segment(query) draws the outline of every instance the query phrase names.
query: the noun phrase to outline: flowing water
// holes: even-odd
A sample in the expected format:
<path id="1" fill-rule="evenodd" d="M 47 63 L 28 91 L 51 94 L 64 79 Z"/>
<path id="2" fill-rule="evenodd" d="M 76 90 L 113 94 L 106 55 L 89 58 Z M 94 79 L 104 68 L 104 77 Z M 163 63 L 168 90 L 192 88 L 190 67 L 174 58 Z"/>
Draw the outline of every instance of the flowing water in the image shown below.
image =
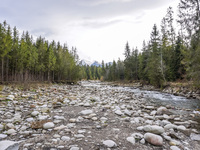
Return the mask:
<path id="1" fill-rule="evenodd" d="M 159 92 L 160 91 L 152 91 L 144 90 L 137 88 L 130 87 L 114 86 L 109 85 L 104 82 L 94 81 L 83 81 L 82 80 L 81 85 L 86 87 L 103 88 L 116 89 L 116 90 L 129 92 L 132 93 L 137 96 L 140 97 L 147 99 L 147 100 L 156 104 L 166 106 L 164 105 L 169 105 L 180 108 L 181 109 L 190 109 L 195 110 L 200 108 L 200 100 L 194 99 L 189 99 L 185 97 L 181 96 L 176 96 L 171 94 Z"/>

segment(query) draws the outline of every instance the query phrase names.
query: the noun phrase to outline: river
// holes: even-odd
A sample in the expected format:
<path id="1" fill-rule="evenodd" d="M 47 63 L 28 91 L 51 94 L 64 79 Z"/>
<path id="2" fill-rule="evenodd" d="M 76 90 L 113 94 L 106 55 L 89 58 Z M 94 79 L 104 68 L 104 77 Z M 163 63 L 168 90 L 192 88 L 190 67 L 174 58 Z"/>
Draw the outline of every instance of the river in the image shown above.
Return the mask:
<path id="1" fill-rule="evenodd" d="M 161 106 L 169 105 L 182 109 L 190 109 L 195 110 L 200 108 L 200 100 L 196 99 L 189 99 L 185 97 L 181 96 L 178 96 L 170 94 L 157 91 L 151 91 L 140 89 L 141 88 L 131 87 L 113 86 L 108 83 L 104 82 L 96 81 L 82 81 L 79 83 L 83 86 L 87 87 L 91 87 L 105 89 L 105 88 L 110 89 L 129 92 L 132 93 L 137 96 L 137 97 L 146 99 L 148 103 L 149 102 L 153 103 L 156 105 Z"/>

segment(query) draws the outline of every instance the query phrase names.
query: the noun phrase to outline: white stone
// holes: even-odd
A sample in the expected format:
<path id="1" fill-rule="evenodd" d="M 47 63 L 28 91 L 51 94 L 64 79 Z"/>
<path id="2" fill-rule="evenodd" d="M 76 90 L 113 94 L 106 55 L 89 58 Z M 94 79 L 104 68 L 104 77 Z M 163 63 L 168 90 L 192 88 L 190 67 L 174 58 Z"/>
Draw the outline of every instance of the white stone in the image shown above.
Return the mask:
<path id="1" fill-rule="evenodd" d="M 93 110 L 89 110 L 91 109 L 87 110 L 82 110 L 80 113 L 83 115 L 88 115 L 93 113 Z"/>
<path id="2" fill-rule="evenodd" d="M 7 134 L 11 135 L 9 134 L 15 134 L 16 132 L 17 131 L 13 129 L 9 129 L 7 132 Z"/>
<path id="3" fill-rule="evenodd" d="M 73 146 L 75 147 L 71 147 L 70 150 L 79 150 L 79 147 Z"/>
<path id="4" fill-rule="evenodd" d="M 181 131 L 185 131 L 186 129 L 186 127 L 182 125 L 178 126 L 177 125 L 177 130 Z"/>
<path id="5" fill-rule="evenodd" d="M 151 133 L 147 133 L 144 135 L 144 139 L 148 142 L 154 145 L 160 146 L 163 145 L 163 140 L 161 136 Z"/>
<path id="6" fill-rule="evenodd" d="M 144 127 L 145 126 L 141 126 L 137 127 L 137 130 L 142 131 Z"/>
<path id="7" fill-rule="evenodd" d="M 46 120 L 48 117 L 49 116 L 39 115 L 38 118 L 38 120 Z"/>
<path id="8" fill-rule="evenodd" d="M 127 137 L 127 141 L 134 145 L 135 143 L 135 138 L 133 137 Z"/>
<path id="9" fill-rule="evenodd" d="M 31 116 L 35 117 L 35 116 L 39 115 L 39 112 L 37 111 L 33 111 L 31 114 Z"/>
<path id="10" fill-rule="evenodd" d="M 156 115 L 157 111 L 154 110 L 149 114 L 153 116 Z"/>
<path id="11" fill-rule="evenodd" d="M 18 143 L 14 141 L 4 140 L 5 141 L 0 141 L 0 150 L 18 150 L 19 148 L 19 144 Z"/>
<path id="12" fill-rule="evenodd" d="M 172 146 L 176 146 L 182 144 L 178 141 L 173 139 L 168 143 Z"/>
<path id="13" fill-rule="evenodd" d="M 54 130 L 62 130 L 69 127 L 62 125 L 59 126 L 54 128 Z"/>
<path id="14" fill-rule="evenodd" d="M 91 118 L 93 121 L 97 121 L 99 119 L 97 117 L 93 117 Z"/>
<path id="15" fill-rule="evenodd" d="M 74 123 L 76 122 L 76 119 L 75 118 L 71 118 L 70 120 L 69 118 L 69 122 Z"/>
<path id="16" fill-rule="evenodd" d="M 134 113 L 133 112 L 126 109 L 125 111 L 124 109 L 124 113 L 129 116 L 130 116 Z"/>
<path id="17" fill-rule="evenodd" d="M 103 145 L 105 145 L 105 146 L 110 148 L 118 146 L 117 145 L 114 141 L 110 140 L 105 140 L 104 142 L 103 140 Z"/>
<path id="18" fill-rule="evenodd" d="M 8 100 L 12 100 L 11 101 L 15 98 L 14 95 L 8 95 L 6 99 Z"/>
<path id="19" fill-rule="evenodd" d="M 150 133 L 161 134 L 165 132 L 163 131 L 165 131 L 163 127 L 155 125 L 150 126 L 152 125 L 147 125 L 145 126 L 144 126 L 143 130 L 146 132 L 152 132 Z"/>
<path id="20" fill-rule="evenodd" d="M 34 118 L 27 118 L 26 121 L 29 122 L 33 122 L 34 120 Z"/>
<path id="21" fill-rule="evenodd" d="M 145 144 L 145 139 L 143 137 L 140 141 L 141 144 Z"/>
<path id="22" fill-rule="evenodd" d="M 15 129 L 15 128 L 14 124 L 10 123 L 6 124 L 6 126 L 10 129 Z"/>
<path id="23" fill-rule="evenodd" d="M 76 135 L 75 133 L 74 137 L 77 138 L 83 138 L 86 137 L 82 134 L 78 134 Z"/>
<path id="24" fill-rule="evenodd" d="M 61 139 L 63 141 L 70 141 L 70 137 L 66 136 L 62 136 Z"/>
<path id="25" fill-rule="evenodd" d="M 115 113 L 116 114 L 120 116 L 124 114 L 120 111 L 122 110 L 116 110 Z"/>
<path id="26" fill-rule="evenodd" d="M 164 126 L 165 131 L 166 131 L 170 129 L 176 129 L 177 127 L 177 125 L 172 124 L 168 124 Z"/>
<path id="27" fill-rule="evenodd" d="M 159 115 L 162 115 L 166 113 L 168 111 L 166 107 L 160 107 L 157 109 L 157 113 L 155 114 Z"/>
<path id="28" fill-rule="evenodd" d="M 62 137 L 58 134 L 53 135 L 54 138 L 58 138 Z"/>
<path id="29" fill-rule="evenodd" d="M 196 141 L 200 141 L 200 134 L 191 133 L 190 137 L 191 139 Z"/>
<path id="30" fill-rule="evenodd" d="M 0 134 L 0 140 L 6 138 L 8 136 L 5 134 Z"/>
<path id="31" fill-rule="evenodd" d="M 48 122 L 44 124 L 43 123 L 43 128 L 46 129 L 50 129 L 54 127 L 55 126 L 53 122 Z"/>
<path id="32" fill-rule="evenodd" d="M 90 103 L 88 103 L 88 102 L 83 105 L 86 107 L 90 107 L 91 106 Z"/>
<path id="33" fill-rule="evenodd" d="M 170 150 L 182 150 L 176 146 L 170 146 Z"/>
<path id="34" fill-rule="evenodd" d="M 54 119 L 59 120 L 65 120 L 64 116 L 54 116 Z"/>
<path id="35" fill-rule="evenodd" d="M 27 126 L 23 126 L 19 129 L 22 131 L 26 130 L 28 127 Z"/>

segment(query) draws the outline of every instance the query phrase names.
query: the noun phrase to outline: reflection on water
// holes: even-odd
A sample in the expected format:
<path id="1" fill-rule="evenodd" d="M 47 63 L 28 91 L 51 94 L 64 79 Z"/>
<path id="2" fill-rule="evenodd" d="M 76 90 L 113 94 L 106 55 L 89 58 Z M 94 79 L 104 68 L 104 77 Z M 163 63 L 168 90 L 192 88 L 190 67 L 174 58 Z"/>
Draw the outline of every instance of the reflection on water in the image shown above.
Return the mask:
<path id="1" fill-rule="evenodd" d="M 186 97 L 180 96 L 176 96 L 171 94 L 154 91 L 142 90 L 138 88 L 127 87 L 115 86 L 111 86 L 105 83 L 106 82 L 90 81 L 83 81 L 80 83 L 82 86 L 89 87 L 93 87 L 107 89 L 115 89 L 120 91 L 124 91 L 133 93 L 137 96 L 139 97 L 143 97 L 150 101 L 155 103 L 158 105 L 170 105 L 181 108 L 190 109 L 199 109 L 200 107 L 200 100 L 194 99 L 187 99 Z"/>

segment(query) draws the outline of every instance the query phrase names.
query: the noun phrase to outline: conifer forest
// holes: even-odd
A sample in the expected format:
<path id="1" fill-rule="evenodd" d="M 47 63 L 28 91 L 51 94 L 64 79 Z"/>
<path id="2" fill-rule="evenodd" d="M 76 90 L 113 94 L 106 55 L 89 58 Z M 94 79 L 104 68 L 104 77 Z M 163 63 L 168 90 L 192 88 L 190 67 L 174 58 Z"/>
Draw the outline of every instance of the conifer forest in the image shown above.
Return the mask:
<path id="1" fill-rule="evenodd" d="M 79 65 L 79 59 L 76 47 L 69 48 L 66 44 L 62 45 L 58 42 L 45 40 L 46 39 L 40 36 L 35 39 L 30 35 L 28 31 L 24 32 L 19 37 L 19 33 L 16 27 L 12 28 L 6 21 L 0 23 L 0 82 L 21 82 L 44 81 L 54 82 L 59 81 L 75 81 L 83 79 L 99 79 L 109 81 L 127 80 L 132 81 L 136 80 L 146 84 L 150 84 L 159 87 L 164 86 L 167 82 L 171 82 L 179 80 L 189 81 L 193 82 L 194 86 L 200 87 L 200 11 L 199 0 L 180 0 L 178 8 L 178 16 L 174 17 L 174 11 L 172 7 L 168 7 L 166 14 L 161 21 L 161 26 L 153 25 L 150 35 L 149 41 L 143 41 L 143 49 L 138 49 L 137 47 L 131 48 L 128 42 L 125 45 L 124 53 L 125 59 L 123 60 L 115 60 L 111 63 L 106 63 L 102 62 L 101 66 L 83 66 Z"/>

